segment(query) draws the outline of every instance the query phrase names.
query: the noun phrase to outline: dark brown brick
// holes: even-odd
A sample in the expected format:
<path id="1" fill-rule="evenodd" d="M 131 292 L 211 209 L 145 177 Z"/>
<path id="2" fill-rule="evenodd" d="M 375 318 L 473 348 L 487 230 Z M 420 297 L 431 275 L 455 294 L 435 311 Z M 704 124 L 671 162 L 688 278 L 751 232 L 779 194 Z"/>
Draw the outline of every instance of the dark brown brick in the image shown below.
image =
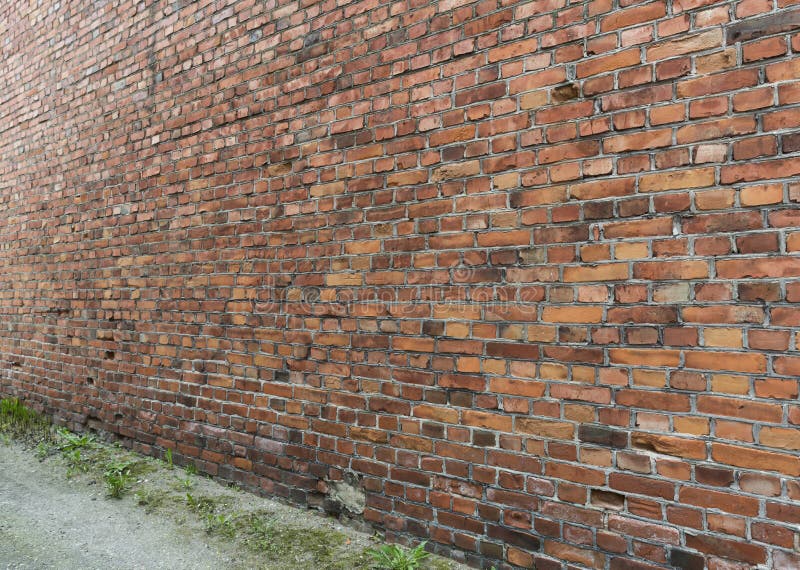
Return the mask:
<path id="1" fill-rule="evenodd" d="M 623 448 L 627 446 L 628 442 L 628 434 L 625 430 L 616 429 L 604 426 L 583 424 L 579 426 L 578 439 L 583 442 L 616 448 Z"/>

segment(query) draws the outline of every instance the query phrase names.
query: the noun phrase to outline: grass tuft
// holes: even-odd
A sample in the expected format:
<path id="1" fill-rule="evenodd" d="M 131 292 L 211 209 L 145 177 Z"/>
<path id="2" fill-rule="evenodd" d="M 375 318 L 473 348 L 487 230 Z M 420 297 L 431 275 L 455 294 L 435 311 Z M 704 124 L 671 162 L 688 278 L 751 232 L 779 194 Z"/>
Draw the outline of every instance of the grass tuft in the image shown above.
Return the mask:
<path id="1" fill-rule="evenodd" d="M 112 460 L 106 466 L 103 475 L 104 480 L 109 497 L 118 499 L 122 497 L 127 489 L 132 478 L 131 469 L 136 462 L 132 461 Z"/>
<path id="2" fill-rule="evenodd" d="M 375 564 L 375 568 L 381 570 L 418 570 L 422 561 L 431 555 L 425 551 L 425 546 L 428 541 L 424 541 L 412 549 L 407 549 L 395 544 L 386 544 L 376 548 L 367 549 L 367 552 L 372 558 Z"/>
<path id="3" fill-rule="evenodd" d="M 51 443 L 54 437 L 52 424 L 42 415 L 27 407 L 17 398 L 6 398 L 0 400 L 0 431 L 5 437 L 22 442 L 35 445 L 41 443 Z"/>

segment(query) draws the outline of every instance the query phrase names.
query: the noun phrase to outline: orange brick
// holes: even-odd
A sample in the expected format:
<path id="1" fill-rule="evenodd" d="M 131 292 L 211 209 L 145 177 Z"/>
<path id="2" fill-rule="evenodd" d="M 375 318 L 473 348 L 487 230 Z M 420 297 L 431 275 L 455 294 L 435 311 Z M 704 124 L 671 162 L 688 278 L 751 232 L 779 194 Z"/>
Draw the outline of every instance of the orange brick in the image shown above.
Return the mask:
<path id="1" fill-rule="evenodd" d="M 726 370 L 744 372 L 762 373 L 766 371 L 766 359 L 764 355 L 759 354 L 726 353 L 724 352 L 686 352 L 686 367 L 691 368 L 713 370 Z"/>
<path id="2" fill-rule="evenodd" d="M 623 263 L 610 263 L 591 266 L 569 267 L 564 268 L 564 281 L 569 282 L 587 282 L 623 280 L 628 278 L 629 273 L 627 264 Z"/>
<path id="3" fill-rule="evenodd" d="M 601 321 L 603 313 L 603 308 L 598 306 L 572 306 L 568 307 L 548 306 L 543 309 L 542 318 L 543 322 L 572 323 L 596 323 Z"/>
<path id="4" fill-rule="evenodd" d="M 705 187 L 715 184 L 715 172 L 713 168 L 696 169 L 649 175 L 642 176 L 639 182 L 639 189 L 643 192 L 654 192 L 679 189 Z"/>

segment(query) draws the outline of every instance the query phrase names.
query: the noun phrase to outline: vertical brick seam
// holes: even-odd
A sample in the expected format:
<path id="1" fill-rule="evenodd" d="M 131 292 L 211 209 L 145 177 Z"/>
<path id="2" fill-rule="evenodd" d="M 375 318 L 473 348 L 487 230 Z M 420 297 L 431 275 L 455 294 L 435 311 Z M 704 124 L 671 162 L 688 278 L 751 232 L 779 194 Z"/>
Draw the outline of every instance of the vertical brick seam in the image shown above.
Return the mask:
<path id="1" fill-rule="evenodd" d="M 629 569 L 798 568 L 800 446 L 798 398 L 800 301 L 800 9 L 795 1 L 470 0 L 408 1 L 200 1 L 106 2 L 10 0 L 0 12 L 0 393 L 20 396 L 71 426 L 108 430 L 145 454 L 170 449 L 212 474 L 300 503 L 320 505 L 329 481 L 355 472 L 368 495 L 364 517 L 400 541 L 428 537 L 436 549 L 478 566 Z"/>

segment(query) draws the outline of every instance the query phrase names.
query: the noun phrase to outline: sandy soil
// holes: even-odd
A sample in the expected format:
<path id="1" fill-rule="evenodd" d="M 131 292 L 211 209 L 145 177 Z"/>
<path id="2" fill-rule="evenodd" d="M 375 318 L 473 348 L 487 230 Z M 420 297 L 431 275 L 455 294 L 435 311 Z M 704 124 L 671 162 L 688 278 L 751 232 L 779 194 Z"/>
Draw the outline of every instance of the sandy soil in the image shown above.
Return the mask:
<path id="1" fill-rule="evenodd" d="M 165 569 L 169 568 L 204 569 L 231 567 L 237 565 L 234 557 L 211 544 L 204 533 L 187 532 L 188 528 L 166 518 L 151 516 L 128 501 L 114 501 L 106 499 L 102 484 L 87 485 L 85 481 L 66 479 L 63 468 L 52 462 L 40 462 L 30 450 L 14 445 L 0 445 L 0 568 L 17 569 Z"/>
<path id="2" fill-rule="evenodd" d="M 0 439 L 0 570 L 70 570 L 157 569 L 183 570 L 224 569 L 239 570 L 364 570 L 373 566 L 366 549 L 377 546 L 372 537 L 319 513 L 247 493 L 188 471 L 92 438 L 76 459 L 52 442 L 41 450 L 19 444 L 5 436 Z M 120 500 L 108 497 L 103 471 L 120 462 L 132 465 L 127 489 Z M 458 570 L 466 567 L 438 557 L 430 557 L 422 567 L 434 570 Z"/>
<path id="3" fill-rule="evenodd" d="M 52 444 L 42 460 L 35 449 L 4 438 L 0 439 L 0 570 L 94 570 L 135 569 L 206 570 L 363 570 L 373 566 L 366 550 L 377 545 L 371 536 L 318 513 L 247 493 L 185 470 L 96 440 L 85 449 L 78 464 Z M 120 461 L 133 463 L 136 473 L 122 499 L 110 499 L 103 478 L 104 466 Z M 433 556 L 424 562 L 423 568 L 435 570 L 459 570 L 467 567 Z"/>

